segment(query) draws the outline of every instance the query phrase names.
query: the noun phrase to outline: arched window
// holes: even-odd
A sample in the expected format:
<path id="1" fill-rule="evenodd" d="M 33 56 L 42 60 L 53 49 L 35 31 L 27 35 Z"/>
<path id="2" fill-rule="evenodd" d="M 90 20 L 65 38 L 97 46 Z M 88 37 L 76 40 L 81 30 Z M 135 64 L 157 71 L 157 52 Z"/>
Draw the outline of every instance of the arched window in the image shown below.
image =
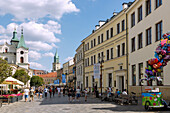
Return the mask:
<path id="1" fill-rule="evenodd" d="M 20 63 L 24 63 L 24 58 L 22 56 L 20 59 Z"/>
<path id="2" fill-rule="evenodd" d="M 8 51 L 7 47 L 6 49 L 5 47 L 5 53 L 9 52 Z"/>
<path id="3" fill-rule="evenodd" d="M 8 58 L 3 59 L 6 60 L 8 63 Z"/>

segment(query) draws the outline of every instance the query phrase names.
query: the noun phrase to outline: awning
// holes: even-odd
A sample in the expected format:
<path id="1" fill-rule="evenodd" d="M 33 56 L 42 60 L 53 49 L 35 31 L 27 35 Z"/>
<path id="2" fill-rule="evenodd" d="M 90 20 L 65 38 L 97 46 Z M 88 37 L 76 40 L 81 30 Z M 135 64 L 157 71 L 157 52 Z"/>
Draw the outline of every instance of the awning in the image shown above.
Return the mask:
<path id="1" fill-rule="evenodd" d="M 16 85 L 20 84 L 18 85 L 24 85 L 24 83 L 12 77 L 9 77 L 5 79 L 3 83 L 4 84 L 18 84 Z"/>

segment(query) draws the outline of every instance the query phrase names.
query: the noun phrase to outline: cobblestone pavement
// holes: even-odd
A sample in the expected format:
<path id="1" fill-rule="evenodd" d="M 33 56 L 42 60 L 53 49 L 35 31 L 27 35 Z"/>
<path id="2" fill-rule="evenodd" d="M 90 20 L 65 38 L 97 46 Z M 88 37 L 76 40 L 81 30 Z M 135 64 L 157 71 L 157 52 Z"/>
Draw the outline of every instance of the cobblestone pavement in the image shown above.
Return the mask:
<path id="1" fill-rule="evenodd" d="M 84 102 L 84 97 L 81 97 L 80 102 L 77 101 L 73 102 L 68 102 L 68 98 L 67 96 L 63 97 L 64 96 L 58 97 L 56 94 L 55 97 L 44 99 L 44 98 L 40 100 L 35 97 L 35 100 L 32 102 L 24 102 L 24 100 L 19 101 L 21 102 L 16 102 L 12 104 L 8 105 L 3 104 L 3 105 L 0 109 L 0 113 L 106 113 L 119 112 L 117 113 L 125 112 L 134 113 L 141 112 L 139 113 L 146 112 L 141 104 L 139 105 L 126 105 L 122 106 L 114 104 L 115 103 L 102 102 L 98 99 L 91 97 L 89 97 L 87 102 Z M 170 111 L 158 111 L 160 112 L 154 111 L 152 111 L 147 113 L 151 113 L 155 112 L 158 113 L 167 112 L 167 113 Z"/>

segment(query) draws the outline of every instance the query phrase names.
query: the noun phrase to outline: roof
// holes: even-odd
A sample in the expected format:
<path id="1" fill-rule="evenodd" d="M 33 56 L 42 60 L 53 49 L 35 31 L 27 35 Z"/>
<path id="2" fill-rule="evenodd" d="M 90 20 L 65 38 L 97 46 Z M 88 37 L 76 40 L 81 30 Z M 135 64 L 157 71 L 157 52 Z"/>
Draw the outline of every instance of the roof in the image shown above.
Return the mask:
<path id="1" fill-rule="evenodd" d="M 24 47 L 22 48 L 28 49 L 26 46 L 23 35 L 23 34 L 22 32 L 21 37 L 17 48 Z"/>
<path id="2" fill-rule="evenodd" d="M 57 77 L 57 72 L 51 72 L 51 73 L 40 75 L 36 75 L 43 78 L 45 78 Z"/>
<path id="3" fill-rule="evenodd" d="M 16 30 L 14 30 L 12 39 L 11 40 L 11 41 L 15 41 L 19 42 L 19 39 L 18 39 Z"/>

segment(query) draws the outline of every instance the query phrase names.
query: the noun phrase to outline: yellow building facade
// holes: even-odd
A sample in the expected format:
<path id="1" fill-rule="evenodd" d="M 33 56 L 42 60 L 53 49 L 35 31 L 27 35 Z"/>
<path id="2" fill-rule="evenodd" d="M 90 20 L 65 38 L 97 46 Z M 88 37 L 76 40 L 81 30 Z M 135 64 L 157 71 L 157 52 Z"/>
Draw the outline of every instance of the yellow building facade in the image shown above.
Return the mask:
<path id="1" fill-rule="evenodd" d="M 126 8 L 124 8 L 121 12 L 117 13 L 113 13 L 112 17 L 106 21 L 99 21 L 99 25 L 96 25 L 96 29 L 87 37 L 81 42 L 84 43 L 85 52 L 84 50 L 84 59 L 85 73 L 84 71 L 85 79 L 85 86 L 89 91 L 93 91 L 93 88 L 97 85 L 99 92 L 100 90 L 100 80 L 96 78 L 95 80 L 94 76 L 94 64 L 98 63 L 101 59 L 102 55 L 104 61 L 102 64 L 102 83 L 103 93 L 106 88 L 111 87 L 115 92 L 116 88 L 120 90 L 127 89 L 127 81 L 128 83 L 127 76 L 127 61 L 126 46 L 127 39 L 126 41 L 127 36 L 126 25 L 126 16 L 125 12 Z"/>

